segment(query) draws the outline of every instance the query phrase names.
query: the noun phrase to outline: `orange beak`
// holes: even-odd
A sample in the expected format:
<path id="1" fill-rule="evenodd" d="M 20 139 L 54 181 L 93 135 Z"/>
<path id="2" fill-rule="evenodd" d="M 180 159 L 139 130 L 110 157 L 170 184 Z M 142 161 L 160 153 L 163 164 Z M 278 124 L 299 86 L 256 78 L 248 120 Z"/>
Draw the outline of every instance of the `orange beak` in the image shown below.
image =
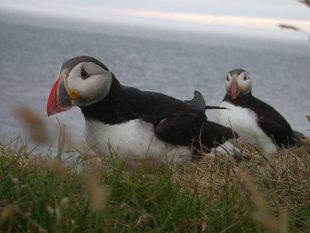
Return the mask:
<path id="1" fill-rule="evenodd" d="M 235 77 L 233 77 L 230 90 L 231 92 L 231 97 L 233 100 L 236 99 L 239 93 L 239 88 L 237 82 L 237 78 Z"/>

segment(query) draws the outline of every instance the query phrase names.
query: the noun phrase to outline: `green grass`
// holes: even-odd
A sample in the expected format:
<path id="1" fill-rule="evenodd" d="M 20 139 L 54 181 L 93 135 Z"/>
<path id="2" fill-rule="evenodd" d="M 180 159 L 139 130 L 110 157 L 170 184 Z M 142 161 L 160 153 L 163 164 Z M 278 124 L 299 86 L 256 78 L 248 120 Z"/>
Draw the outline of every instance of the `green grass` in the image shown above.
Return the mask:
<path id="1" fill-rule="evenodd" d="M 148 171 L 144 168 L 135 169 L 125 168 L 114 159 L 95 161 L 86 155 L 76 164 L 66 167 L 59 157 L 53 160 L 48 156 L 40 159 L 29 152 L 22 146 L 16 147 L 0 144 L 0 232 L 203 232 L 310 232 L 310 151 L 308 147 L 281 152 L 276 156 L 267 158 L 253 152 L 246 152 L 241 156 L 232 157 L 220 155 L 205 158 L 200 161 L 179 167 L 169 165 Z"/>

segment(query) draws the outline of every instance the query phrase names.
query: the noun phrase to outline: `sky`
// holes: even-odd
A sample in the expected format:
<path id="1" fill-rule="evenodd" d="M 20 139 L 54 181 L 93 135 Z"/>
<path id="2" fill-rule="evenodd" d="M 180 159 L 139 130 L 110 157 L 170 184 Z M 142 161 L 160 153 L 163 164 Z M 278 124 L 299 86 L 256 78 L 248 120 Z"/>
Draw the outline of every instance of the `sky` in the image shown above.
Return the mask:
<path id="1" fill-rule="evenodd" d="M 1 0 L 0 9 L 12 9 L 20 11 L 25 11 L 44 15 L 48 14 L 74 18 L 131 22 L 143 22 L 152 23 L 156 22 L 165 23 L 188 23 L 200 25 L 222 25 L 233 26 L 237 25 L 241 26 L 262 27 L 274 27 L 280 23 L 292 25 L 296 26 L 310 33 L 310 9 L 296 0 L 198 0 L 96 0 L 56 0 L 52 1 L 48 0 Z"/>

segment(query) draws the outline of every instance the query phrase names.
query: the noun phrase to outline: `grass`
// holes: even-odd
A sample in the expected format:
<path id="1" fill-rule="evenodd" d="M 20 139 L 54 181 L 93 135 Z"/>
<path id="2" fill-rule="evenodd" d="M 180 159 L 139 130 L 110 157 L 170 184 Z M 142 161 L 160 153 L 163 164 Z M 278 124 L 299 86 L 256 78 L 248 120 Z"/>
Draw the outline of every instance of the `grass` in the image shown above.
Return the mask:
<path id="1" fill-rule="evenodd" d="M 255 152 L 243 151 L 243 155 L 234 157 L 219 155 L 204 158 L 200 161 L 175 168 L 172 164 L 149 171 L 142 168 L 132 170 L 112 159 L 96 161 L 90 156 L 76 153 L 79 162 L 68 167 L 59 156 L 53 160 L 49 155 L 41 159 L 27 151 L 25 147 L 0 144 L 0 232 L 7 232 L 282 232 L 310 232 L 310 147 L 304 147 L 281 151 L 275 156 L 267 158 Z"/>
<path id="2" fill-rule="evenodd" d="M 60 132 L 57 152 L 52 155 L 36 156 L 24 146 L 13 142 L 9 144 L 0 144 L 0 232 L 137 232 L 246 232 L 269 232 L 273 233 L 300 232 L 310 232 L 310 143 L 306 140 L 304 146 L 281 151 L 275 155 L 266 157 L 245 146 L 233 156 L 217 154 L 213 157 L 205 156 L 202 160 L 179 167 L 169 164 L 161 167 L 143 166 L 132 168 L 119 163 L 112 149 L 110 159 L 99 159 L 88 153 L 82 153 L 77 150 L 68 153 L 64 149 L 64 141 L 70 141 L 63 126 L 59 122 Z M 46 123 L 29 108 L 18 108 L 15 113 L 25 123 L 33 140 L 39 143 L 50 143 Z M 74 162 L 68 163 L 63 160 L 68 155 L 75 156 Z"/>

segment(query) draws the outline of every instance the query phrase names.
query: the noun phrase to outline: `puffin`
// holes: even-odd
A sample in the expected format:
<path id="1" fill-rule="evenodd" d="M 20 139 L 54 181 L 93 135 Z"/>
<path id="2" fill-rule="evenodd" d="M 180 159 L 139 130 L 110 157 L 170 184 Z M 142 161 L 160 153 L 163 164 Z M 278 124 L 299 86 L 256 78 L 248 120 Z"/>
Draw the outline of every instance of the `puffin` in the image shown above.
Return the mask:
<path id="1" fill-rule="evenodd" d="M 250 73 L 243 69 L 236 69 L 229 71 L 226 77 L 226 94 L 220 106 L 228 109 L 220 112 L 218 122 L 219 123 L 227 127 L 231 127 L 239 136 L 239 141 L 248 143 L 261 152 L 265 154 L 271 154 L 277 152 L 279 148 L 288 148 L 295 145 L 294 133 L 290 125 L 284 117 L 276 110 L 273 107 L 252 95 L 252 83 Z"/>
<path id="2" fill-rule="evenodd" d="M 87 56 L 79 56 L 70 59 L 62 64 L 57 79 L 50 92 L 47 103 L 47 115 L 50 116 L 70 109 L 74 106 L 79 107 L 85 119 L 85 127 L 84 136 L 89 147 L 98 155 L 110 156 L 111 150 L 116 152 L 118 159 L 125 160 L 132 158 L 151 159 L 161 162 L 174 161 L 176 164 L 191 160 L 197 146 L 209 148 L 216 144 L 229 139 L 234 136 L 230 128 L 219 127 L 219 129 L 207 120 L 205 112 L 204 100 L 200 93 L 190 101 L 184 101 L 160 93 L 140 90 L 136 88 L 123 85 L 119 82 L 111 71 L 100 61 L 93 57 Z"/>

